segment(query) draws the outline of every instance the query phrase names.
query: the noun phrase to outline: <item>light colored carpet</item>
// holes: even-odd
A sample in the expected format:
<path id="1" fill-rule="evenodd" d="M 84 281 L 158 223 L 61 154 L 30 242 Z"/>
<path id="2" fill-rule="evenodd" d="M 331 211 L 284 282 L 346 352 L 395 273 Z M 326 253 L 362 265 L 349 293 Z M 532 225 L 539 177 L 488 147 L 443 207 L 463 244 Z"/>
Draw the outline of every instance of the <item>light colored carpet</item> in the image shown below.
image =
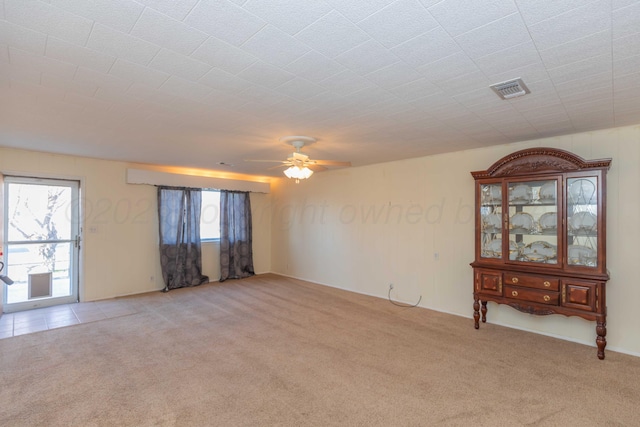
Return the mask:
<path id="1" fill-rule="evenodd" d="M 135 308 L 135 314 L 0 340 L 0 424 L 4 426 L 353 426 L 570 426 L 639 425 L 640 358 L 608 351 L 606 361 L 597 360 L 595 348 L 488 324 L 475 331 L 472 320 L 416 308 L 400 308 L 384 300 L 272 275 L 261 275 L 249 279 L 119 299 Z"/>

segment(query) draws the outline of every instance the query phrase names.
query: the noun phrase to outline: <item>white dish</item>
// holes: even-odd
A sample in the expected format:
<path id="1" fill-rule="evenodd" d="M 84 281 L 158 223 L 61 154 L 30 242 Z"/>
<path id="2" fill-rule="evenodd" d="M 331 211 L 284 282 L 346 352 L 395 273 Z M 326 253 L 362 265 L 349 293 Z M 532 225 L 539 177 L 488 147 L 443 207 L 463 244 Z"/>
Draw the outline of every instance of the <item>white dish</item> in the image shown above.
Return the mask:
<path id="1" fill-rule="evenodd" d="M 568 248 L 568 263 L 574 265 L 582 265 L 595 267 L 597 264 L 597 254 L 595 250 L 586 246 L 580 245 L 569 245 Z"/>
<path id="2" fill-rule="evenodd" d="M 543 241 L 537 241 L 531 243 L 527 245 L 523 248 L 522 253 L 524 258 L 530 261 L 539 262 L 543 262 L 556 257 L 557 253 L 556 247 L 547 242 Z"/>
<path id="3" fill-rule="evenodd" d="M 484 246 L 482 250 L 482 257 L 489 258 L 500 258 L 502 251 L 502 243 L 501 239 L 494 239 Z"/>
<path id="4" fill-rule="evenodd" d="M 530 186 L 525 184 L 520 184 L 509 190 L 509 201 L 517 203 L 526 203 L 532 201 L 532 190 Z"/>
<path id="5" fill-rule="evenodd" d="M 594 182 L 589 179 L 577 179 L 568 185 L 568 195 L 570 204 L 594 204 L 596 201 L 596 186 Z"/>
<path id="6" fill-rule="evenodd" d="M 486 246 L 487 248 L 495 253 L 501 253 L 502 249 L 502 239 L 494 239 Z"/>
<path id="7" fill-rule="evenodd" d="M 538 223 L 542 231 L 552 231 L 557 229 L 557 212 L 548 212 L 540 216 Z"/>
<path id="8" fill-rule="evenodd" d="M 542 202 L 556 202 L 556 181 L 549 181 L 540 187 L 538 199 Z"/>
<path id="9" fill-rule="evenodd" d="M 535 227 L 535 222 L 532 216 L 525 212 L 521 212 L 513 215 L 510 219 L 510 228 L 513 230 L 520 230 L 528 232 L 534 231 Z"/>
<path id="10" fill-rule="evenodd" d="M 569 218 L 569 228 L 573 231 L 596 231 L 597 219 L 596 215 L 586 211 L 581 211 L 583 212 L 578 212 Z"/>
<path id="11" fill-rule="evenodd" d="M 483 257 L 489 257 L 498 258 L 502 257 L 502 239 L 498 238 L 493 240 L 486 245 L 483 252 Z M 515 242 L 510 240 L 509 245 L 510 259 L 514 260 L 518 250 L 518 246 Z"/>
<path id="12" fill-rule="evenodd" d="M 530 252 L 532 253 L 523 254 L 523 256 L 526 261 L 537 262 L 546 262 L 548 259 L 548 257 L 542 254 L 534 253 L 536 252 Z"/>
<path id="13" fill-rule="evenodd" d="M 502 223 L 500 215 L 494 213 L 486 215 L 482 216 L 482 223 L 483 231 L 487 233 L 493 233 L 500 232 Z"/>
<path id="14" fill-rule="evenodd" d="M 489 185 L 482 188 L 483 194 L 483 203 L 501 203 L 502 199 L 502 189 L 500 185 Z"/>

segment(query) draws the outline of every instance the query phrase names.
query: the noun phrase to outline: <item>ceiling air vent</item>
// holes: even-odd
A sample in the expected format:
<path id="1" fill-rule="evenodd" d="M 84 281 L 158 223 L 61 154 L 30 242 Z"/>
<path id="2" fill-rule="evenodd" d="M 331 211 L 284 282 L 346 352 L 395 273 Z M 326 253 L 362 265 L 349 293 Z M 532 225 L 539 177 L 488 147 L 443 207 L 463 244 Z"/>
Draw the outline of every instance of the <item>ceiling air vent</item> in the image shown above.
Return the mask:
<path id="1" fill-rule="evenodd" d="M 521 96 L 530 93 L 529 89 L 527 87 L 524 83 L 521 78 L 511 80 L 500 83 L 494 84 L 489 87 L 494 91 L 503 99 L 509 99 Z"/>

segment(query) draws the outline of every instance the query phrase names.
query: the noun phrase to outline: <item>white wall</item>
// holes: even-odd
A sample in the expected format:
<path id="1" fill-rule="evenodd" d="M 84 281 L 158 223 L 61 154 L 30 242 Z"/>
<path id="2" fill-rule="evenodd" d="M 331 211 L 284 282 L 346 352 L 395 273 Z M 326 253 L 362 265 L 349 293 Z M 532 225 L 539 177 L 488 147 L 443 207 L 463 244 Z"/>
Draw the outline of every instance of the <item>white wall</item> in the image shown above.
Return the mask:
<path id="1" fill-rule="evenodd" d="M 468 317 L 472 315 L 472 271 L 469 264 L 474 258 L 474 182 L 469 172 L 486 169 L 501 157 L 518 150 L 535 146 L 546 146 L 566 149 L 587 159 L 614 158 L 608 176 L 608 261 L 611 278 L 608 287 L 608 349 L 640 355 L 640 335 L 636 333 L 635 314 L 640 289 L 635 280 L 638 249 L 640 241 L 640 128 L 636 126 L 557 137 L 323 173 L 299 184 L 284 179 L 272 185 L 273 218 L 272 245 L 272 271 L 279 273 L 358 292 L 386 298 L 389 284 L 394 283 L 392 298 L 412 304 L 422 297 L 420 306 Z M 536 316 L 521 313 L 509 307 L 489 303 L 488 321 L 594 345 L 596 323 L 558 315 Z"/>
<path id="2" fill-rule="evenodd" d="M 126 168 L 133 166 L 126 163 L 11 149 L 0 147 L 0 174 L 65 178 L 81 181 L 84 236 L 81 254 L 81 272 L 80 297 L 83 302 L 157 290 L 163 288 L 159 259 L 156 187 L 148 185 L 132 185 L 126 183 Z M 251 199 L 254 216 L 254 265 L 257 272 L 269 272 L 271 263 L 270 244 L 270 196 L 266 194 L 252 194 Z M 213 281 L 219 280 L 218 247 L 213 243 L 203 246 L 203 272 Z"/>

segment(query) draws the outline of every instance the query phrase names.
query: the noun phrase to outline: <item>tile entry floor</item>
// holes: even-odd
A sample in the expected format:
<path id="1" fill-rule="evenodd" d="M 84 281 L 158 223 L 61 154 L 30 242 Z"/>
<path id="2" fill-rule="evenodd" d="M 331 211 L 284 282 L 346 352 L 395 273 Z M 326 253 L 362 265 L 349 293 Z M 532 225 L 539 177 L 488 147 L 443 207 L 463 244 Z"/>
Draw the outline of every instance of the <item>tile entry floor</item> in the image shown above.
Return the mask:
<path id="1" fill-rule="evenodd" d="M 4 313 L 0 319 L 0 339 L 83 323 L 92 322 L 136 313 L 138 311 L 125 300 L 111 299 L 102 301 L 67 304 L 12 313 Z"/>

